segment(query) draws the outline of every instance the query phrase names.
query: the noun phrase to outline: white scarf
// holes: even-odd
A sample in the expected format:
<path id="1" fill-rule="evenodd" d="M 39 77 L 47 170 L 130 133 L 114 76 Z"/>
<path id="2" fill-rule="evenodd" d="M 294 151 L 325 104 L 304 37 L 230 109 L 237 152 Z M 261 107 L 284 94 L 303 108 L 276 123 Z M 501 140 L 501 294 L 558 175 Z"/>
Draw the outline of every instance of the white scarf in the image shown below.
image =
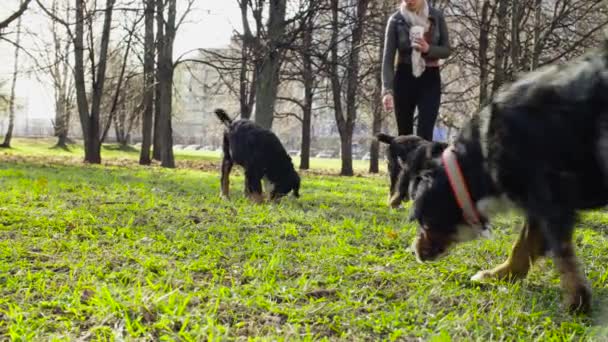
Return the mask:
<path id="1" fill-rule="evenodd" d="M 424 2 L 421 9 L 419 13 L 413 12 L 409 10 L 403 1 L 400 6 L 400 11 L 403 16 L 408 23 L 412 26 L 424 26 L 424 32 L 428 31 L 430 26 L 428 18 L 429 16 L 429 7 L 427 1 L 423 0 Z M 412 49 L 412 54 L 411 58 L 413 75 L 418 78 L 424 71 L 426 67 L 425 61 L 422 57 L 421 52 L 415 49 Z"/>

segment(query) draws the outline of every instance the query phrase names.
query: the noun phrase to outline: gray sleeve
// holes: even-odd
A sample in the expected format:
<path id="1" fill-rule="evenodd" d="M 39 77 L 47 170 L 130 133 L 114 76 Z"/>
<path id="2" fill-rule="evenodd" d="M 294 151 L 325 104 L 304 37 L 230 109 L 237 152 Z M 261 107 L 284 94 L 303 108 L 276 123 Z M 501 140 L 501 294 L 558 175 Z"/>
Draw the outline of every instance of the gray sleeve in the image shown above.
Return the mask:
<path id="1" fill-rule="evenodd" d="M 451 53 L 451 49 L 450 42 L 447 25 L 443 14 L 438 16 L 438 25 L 440 32 L 440 37 L 439 41 L 437 45 L 431 45 L 425 56 L 429 58 L 436 59 L 444 59 L 449 57 Z"/>
<path id="2" fill-rule="evenodd" d="M 395 26 L 395 22 L 392 17 L 390 17 L 386 26 L 386 29 L 384 41 L 384 48 L 382 64 L 382 94 L 392 93 L 395 71 L 395 57 L 397 49 L 397 43 Z"/>

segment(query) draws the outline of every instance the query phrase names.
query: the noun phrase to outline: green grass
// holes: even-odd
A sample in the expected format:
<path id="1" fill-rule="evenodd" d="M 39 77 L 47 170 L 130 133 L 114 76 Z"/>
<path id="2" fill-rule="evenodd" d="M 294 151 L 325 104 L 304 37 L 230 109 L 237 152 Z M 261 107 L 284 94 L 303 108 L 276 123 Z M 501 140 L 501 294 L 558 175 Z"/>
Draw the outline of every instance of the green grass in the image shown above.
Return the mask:
<path id="1" fill-rule="evenodd" d="M 78 150 L 68 153 L 42 148 L 39 142 L 22 141 L 17 150 L 0 154 L 0 340 L 247 340 L 426 340 L 437 341 L 540 340 L 544 341 L 601 340 L 608 338 L 608 292 L 606 288 L 608 257 L 608 213 L 599 211 L 583 214 L 575 240 L 594 290 L 594 315 L 589 318 L 568 315 L 562 307 L 558 278 L 549 260 L 535 265 L 526 281 L 513 284 L 499 282 L 481 285 L 468 281 L 478 270 L 503 262 L 522 220 L 508 215 L 495 222 L 495 239 L 458 246 L 445 260 L 431 264 L 417 264 L 408 249 L 415 232 L 404 211 L 389 211 L 386 206 L 386 177 L 340 177 L 304 174 L 301 199 L 286 198 L 280 204 L 252 205 L 242 196 L 242 178 L 237 174 L 232 178 L 233 198 L 231 202 L 220 201 L 218 172 L 194 168 L 171 170 L 139 167 L 130 163 L 95 166 L 72 163 L 70 158 L 81 159 Z M 107 160 L 136 159 L 136 152 L 103 151 Z M 211 157 L 205 160 L 214 165 L 218 162 Z"/>

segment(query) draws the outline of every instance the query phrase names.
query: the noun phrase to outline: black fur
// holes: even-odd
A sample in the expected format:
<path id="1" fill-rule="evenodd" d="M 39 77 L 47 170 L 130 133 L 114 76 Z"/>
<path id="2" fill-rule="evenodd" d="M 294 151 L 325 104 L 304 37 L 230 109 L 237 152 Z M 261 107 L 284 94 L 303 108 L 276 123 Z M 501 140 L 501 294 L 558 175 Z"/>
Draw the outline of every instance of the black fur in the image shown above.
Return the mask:
<path id="1" fill-rule="evenodd" d="M 462 130 L 454 145 L 464 175 L 474 201 L 478 204 L 485 199 L 505 196 L 526 215 L 528 222 L 536 222 L 544 240 L 543 245 L 551 251 L 562 274 L 575 274 L 567 267 L 560 268 L 559 263 L 574 257 L 572 249 L 573 224 L 578 210 L 595 208 L 608 204 L 608 50 L 604 49 L 562 66 L 549 66 L 532 73 L 500 90 L 490 105 L 472 119 Z M 425 181 L 416 185 L 413 191 L 419 194 L 415 200 L 414 215 L 421 227 L 415 248 L 420 260 L 431 260 L 446 252 L 455 243 L 459 225 L 464 225 L 463 215 L 452 193 L 444 168 L 436 160 L 412 171 L 425 177 Z M 584 291 L 584 280 L 580 282 L 573 299 L 587 310 L 585 301 L 589 294 Z"/>
<path id="2" fill-rule="evenodd" d="M 448 144 L 437 142 L 431 142 L 414 135 L 392 136 L 384 133 L 380 133 L 376 135 L 377 140 L 388 145 L 386 152 L 390 182 L 389 197 L 389 205 L 394 208 L 399 206 L 402 201 L 406 201 L 410 199 L 408 187 L 410 183 L 411 173 L 412 168 L 417 169 L 421 168 L 425 162 L 431 158 L 438 157 Z"/>
<path id="3" fill-rule="evenodd" d="M 249 194 L 262 195 L 261 179 L 265 178 L 274 186 L 270 194 L 270 199 L 277 199 L 293 191 L 294 197 L 299 197 L 300 183 L 300 178 L 294 167 L 291 159 L 278 138 L 272 131 L 263 128 L 249 120 L 243 119 L 232 121 L 224 110 L 218 109 L 215 112 L 218 117 L 227 127 L 224 133 L 223 142 L 222 181 L 222 194 L 228 197 L 228 177 L 233 164 L 241 165 L 245 170 L 246 186 L 245 191 Z"/>

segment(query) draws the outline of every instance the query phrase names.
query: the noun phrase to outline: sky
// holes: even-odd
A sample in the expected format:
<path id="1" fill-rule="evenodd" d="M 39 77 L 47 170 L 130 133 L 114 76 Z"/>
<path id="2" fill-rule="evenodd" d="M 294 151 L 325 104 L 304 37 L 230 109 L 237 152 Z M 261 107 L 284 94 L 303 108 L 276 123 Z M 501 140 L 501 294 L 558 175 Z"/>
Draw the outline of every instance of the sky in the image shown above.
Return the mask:
<path id="1" fill-rule="evenodd" d="M 176 57 L 188 51 L 198 48 L 214 48 L 226 46 L 233 32 L 240 29 L 240 13 L 237 0 L 195 0 L 194 8 L 177 34 L 174 47 L 174 53 Z M 23 110 L 22 117 L 33 118 L 50 118 L 54 117 L 53 93 L 47 81 L 41 81 L 36 77 L 23 75 L 18 81 L 16 90 L 17 96 L 25 101 L 26 105 Z M 13 73 L 14 49 L 10 44 L 0 41 L 0 81 L 8 81 Z M 35 14 L 36 5 L 32 3 L 30 7 L 35 10 L 27 13 L 23 17 L 23 25 L 38 35 L 43 35 L 48 24 L 42 16 Z M 3 20 L 18 7 L 20 0 L 0 0 L 0 20 Z M 34 38 L 25 36 L 22 45 L 27 48 L 33 46 Z M 26 65 L 21 65 L 20 70 L 28 70 L 32 62 L 25 61 Z M 180 12 L 180 5 L 184 4 L 185 0 L 178 0 L 178 16 Z M 14 30 L 16 23 L 14 21 L 8 31 Z M 5 85 L 4 92 L 8 89 Z"/>

